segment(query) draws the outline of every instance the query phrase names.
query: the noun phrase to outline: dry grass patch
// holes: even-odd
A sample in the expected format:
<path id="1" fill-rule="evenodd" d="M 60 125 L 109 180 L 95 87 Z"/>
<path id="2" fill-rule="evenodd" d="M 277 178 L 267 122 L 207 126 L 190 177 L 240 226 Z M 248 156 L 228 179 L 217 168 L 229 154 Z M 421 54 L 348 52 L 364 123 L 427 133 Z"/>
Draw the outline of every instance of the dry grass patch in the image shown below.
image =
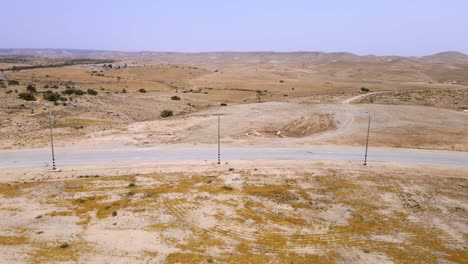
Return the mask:
<path id="1" fill-rule="evenodd" d="M 28 243 L 28 238 L 24 236 L 0 236 L 0 245 L 3 246 L 14 246 L 23 245 Z"/>
<path id="2" fill-rule="evenodd" d="M 66 118 L 64 119 L 57 119 L 56 122 L 56 127 L 64 127 L 79 128 L 83 128 L 89 126 L 108 125 L 115 124 L 115 122 L 114 121 L 104 120 L 91 119 L 75 118 Z"/>
<path id="3" fill-rule="evenodd" d="M 300 118 L 295 120 L 287 125 L 281 130 L 282 134 L 288 137 L 304 137 L 323 132 L 336 129 L 337 128 L 337 124 L 334 118 L 334 115 L 330 114 L 313 114 L 315 115 Z"/>

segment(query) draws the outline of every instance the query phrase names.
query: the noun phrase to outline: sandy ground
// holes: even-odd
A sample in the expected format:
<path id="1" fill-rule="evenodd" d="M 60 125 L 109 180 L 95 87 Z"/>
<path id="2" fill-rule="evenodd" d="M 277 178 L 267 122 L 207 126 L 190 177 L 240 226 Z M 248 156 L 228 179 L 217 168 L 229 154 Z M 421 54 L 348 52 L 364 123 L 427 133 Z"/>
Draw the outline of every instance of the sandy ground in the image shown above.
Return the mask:
<path id="1" fill-rule="evenodd" d="M 173 119 L 133 123 L 122 130 L 109 130 L 92 133 L 82 140 L 64 142 L 56 141 L 62 146 L 93 146 L 97 147 L 133 145 L 140 146 L 154 146 L 160 144 L 215 144 L 217 139 L 217 114 L 221 115 L 221 135 L 223 144 L 238 145 L 289 146 L 317 145 L 319 144 L 361 146 L 365 143 L 368 115 L 372 118 L 370 146 L 432 149 L 468 151 L 468 115 L 460 112 L 417 106 L 332 104 L 308 104 L 277 102 L 268 103 L 239 105 L 202 111 Z M 329 120 L 318 120 L 317 116 L 326 116 Z M 291 127 L 297 130 L 290 131 Z"/>
<path id="2" fill-rule="evenodd" d="M 63 172 L 53 173 L 46 167 L 3 168 L 0 174 L 0 260 L 6 263 L 376 263 L 466 263 L 468 228 L 468 170 L 464 167 L 424 166 L 378 163 L 365 168 L 357 162 L 331 161 L 233 161 L 218 167 L 212 162 L 178 162 L 101 165 L 62 166 Z M 343 53 L 215 53 L 210 54 L 141 54 L 118 59 L 114 65 L 130 65 L 119 69 L 105 69 L 100 65 L 84 65 L 59 68 L 48 68 L 4 73 L 7 79 L 17 79 L 21 84 L 0 88 L 0 149 L 24 149 L 49 146 L 47 115 L 52 109 L 55 114 L 55 143 L 58 148 L 89 149 L 186 145 L 194 147 L 217 143 L 217 115 L 221 115 L 221 138 L 223 146 L 301 147 L 315 145 L 364 146 L 369 115 L 371 119 L 370 147 L 415 148 L 457 151 L 468 151 L 468 115 L 457 110 L 465 106 L 468 63 L 436 60 L 439 58 L 367 57 Z M 45 102 L 41 95 L 53 85 L 59 93 L 70 86 L 85 90 L 94 87 L 99 95 L 70 95 L 64 105 Z M 17 93 L 24 92 L 29 83 L 36 84 L 38 101 L 27 102 L 17 98 Z M 164 109 L 173 110 L 176 116 L 164 119 L 158 114 Z M 362 86 L 370 89 L 371 93 L 361 94 Z M 143 87 L 148 93 L 138 92 Z"/>
<path id="3" fill-rule="evenodd" d="M 76 172 L 39 174 L 33 181 L 0 183 L 0 254 L 0 258 L 9 263 L 280 263 L 291 261 L 295 263 L 463 263 L 467 256 L 467 202 L 468 170 L 431 166 L 397 166 L 393 164 L 382 164 L 366 167 L 347 162 L 258 161 L 254 162 L 234 162 L 221 166 L 200 163 L 142 164 L 138 167 L 124 166 L 108 171 L 94 167 L 83 167 Z M 110 177 L 104 175 L 124 175 Z"/>

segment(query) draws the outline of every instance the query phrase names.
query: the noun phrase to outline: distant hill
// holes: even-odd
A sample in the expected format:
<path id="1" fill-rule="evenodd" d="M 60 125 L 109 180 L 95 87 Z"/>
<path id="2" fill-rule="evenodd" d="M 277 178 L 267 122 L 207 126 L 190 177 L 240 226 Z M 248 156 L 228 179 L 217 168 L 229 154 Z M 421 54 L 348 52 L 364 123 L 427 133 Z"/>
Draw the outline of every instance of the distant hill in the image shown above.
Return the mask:
<path id="1" fill-rule="evenodd" d="M 176 58 L 180 57 L 194 59 L 198 59 L 210 57 L 219 60 L 252 60 L 259 61 L 263 60 L 302 61 L 343 61 L 376 62 L 406 60 L 420 61 L 434 63 L 468 63 L 468 55 L 454 51 L 443 52 L 431 55 L 420 57 L 386 56 L 381 56 L 369 55 L 361 56 L 345 52 L 333 52 L 329 53 L 314 51 L 280 52 L 265 51 L 259 52 L 208 52 L 194 53 L 172 52 L 156 52 L 150 51 L 128 52 L 116 51 L 94 50 L 66 49 L 26 49 L 0 48 L 0 56 L 29 56 L 55 58 L 72 57 L 112 58 L 147 57 Z"/>
<path id="2" fill-rule="evenodd" d="M 464 54 L 460 52 L 453 51 L 449 51 L 447 52 L 443 52 L 427 56 L 421 57 L 420 59 L 424 61 L 432 62 L 437 63 L 468 63 L 468 55 Z"/>

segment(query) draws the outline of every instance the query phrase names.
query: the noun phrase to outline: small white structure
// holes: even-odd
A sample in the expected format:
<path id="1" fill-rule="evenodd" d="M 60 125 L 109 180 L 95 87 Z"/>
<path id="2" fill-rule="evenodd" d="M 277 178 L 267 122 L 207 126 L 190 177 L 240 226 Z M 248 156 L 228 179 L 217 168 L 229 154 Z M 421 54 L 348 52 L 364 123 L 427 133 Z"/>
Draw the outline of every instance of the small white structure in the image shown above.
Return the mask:
<path id="1" fill-rule="evenodd" d="M 466 110 L 463 110 L 463 112 L 468 113 L 468 109 L 464 109 Z"/>

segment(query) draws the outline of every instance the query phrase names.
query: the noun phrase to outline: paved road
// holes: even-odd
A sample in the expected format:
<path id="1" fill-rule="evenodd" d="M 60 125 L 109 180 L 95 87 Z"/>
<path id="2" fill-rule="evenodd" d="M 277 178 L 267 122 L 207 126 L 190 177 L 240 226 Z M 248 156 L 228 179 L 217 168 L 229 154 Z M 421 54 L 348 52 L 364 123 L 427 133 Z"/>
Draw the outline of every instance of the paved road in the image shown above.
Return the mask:
<path id="1" fill-rule="evenodd" d="M 191 148 L 171 147 L 166 147 L 116 149 L 90 150 L 82 150 L 60 149 L 56 150 L 56 160 L 58 165 L 83 164 L 109 164 L 127 162 L 170 161 L 201 161 L 208 160 L 215 161 L 217 157 L 217 151 L 216 146 L 210 147 L 196 147 Z M 364 148 L 348 147 L 332 147 L 318 146 L 303 148 L 272 148 L 250 147 L 233 147 L 222 149 L 222 161 L 245 160 L 326 160 L 363 161 Z M 402 163 L 447 165 L 468 167 L 468 152 L 432 151 L 422 150 L 373 148 L 369 150 L 369 163 L 376 162 L 395 162 Z M 50 163 L 50 149 L 35 149 L 33 150 L 0 150 L 0 168 L 35 166 L 43 166 Z"/>

